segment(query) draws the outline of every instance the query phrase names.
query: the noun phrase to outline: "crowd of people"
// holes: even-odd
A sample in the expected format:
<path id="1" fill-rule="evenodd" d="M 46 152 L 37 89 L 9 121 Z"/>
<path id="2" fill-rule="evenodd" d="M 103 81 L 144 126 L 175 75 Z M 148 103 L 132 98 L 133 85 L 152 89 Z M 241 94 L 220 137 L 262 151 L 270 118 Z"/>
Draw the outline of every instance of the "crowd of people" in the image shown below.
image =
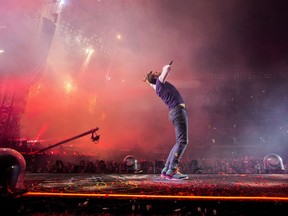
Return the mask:
<path id="1" fill-rule="evenodd" d="M 104 174 L 117 173 L 121 174 L 130 173 L 155 174 L 160 174 L 161 171 L 164 165 L 164 160 L 135 160 L 132 165 L 127 165 L 126 161 L 102 160 L 93 160 L 91 157 L 87 158 L 79 158 L 78 162 L 74 157 L 73 162 L 68 158 L 56 158 L 44 156 L 43 155 L 39 158 L 34 158 L 27 161 L 27 172 L 40 173 L 89 173 Z M 203 158 L 195 160 L 194 159 L 181 161 L 180 170 L 188 174 L 261 174 L 268 173 L 264 166 L 263 158 L 252 156 L 244 156 L 244 157 L 225 159 L 227 158 Z M 280 173 L 288 173 L 288 156 L 282 158 L 283 165 L 285 170 Z"/>

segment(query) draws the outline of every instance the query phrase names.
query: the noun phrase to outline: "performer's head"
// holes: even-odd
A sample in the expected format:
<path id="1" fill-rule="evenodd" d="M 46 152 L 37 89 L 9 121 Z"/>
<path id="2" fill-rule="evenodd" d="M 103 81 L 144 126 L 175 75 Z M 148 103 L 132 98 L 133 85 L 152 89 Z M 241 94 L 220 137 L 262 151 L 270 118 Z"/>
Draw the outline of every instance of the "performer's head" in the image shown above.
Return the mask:
<path id="1" fill-rule="evenodd" d="M 150 71 L 146 76 L 146 81 L 147 81 L 152 84 L 156 84 L 156 82 L 157 78 L 160 76 L 160 73 L 155 71 L 154 73 L 154 71 Z"/>

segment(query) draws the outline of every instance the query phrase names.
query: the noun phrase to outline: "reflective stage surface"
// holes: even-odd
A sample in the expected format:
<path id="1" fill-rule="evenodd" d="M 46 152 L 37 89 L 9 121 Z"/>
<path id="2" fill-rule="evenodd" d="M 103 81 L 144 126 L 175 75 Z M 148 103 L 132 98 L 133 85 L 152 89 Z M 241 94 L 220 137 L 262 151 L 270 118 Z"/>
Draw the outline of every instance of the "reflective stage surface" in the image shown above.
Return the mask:
<path id="1" fill-rule="evenodd" d="M 19 197 L 9 198 L 2 198 L 2 210 L 13 211 L 14 214 L 29 215 L 93 215 L 97 214 L 114 215 L 133 215 L 137 214 L 164 215 L 268 215 L 274 214 L 281 215 L 286 215 L 288 208 L 288 174 L 245 174 L 239 175 L 223 174 L 190 174 L 188 180 L 179 180 L 175 181 L 161 179 L 159 175 L 127 174 L 76 174 L 26 173 L 25 185 L 29 192 Z"/>

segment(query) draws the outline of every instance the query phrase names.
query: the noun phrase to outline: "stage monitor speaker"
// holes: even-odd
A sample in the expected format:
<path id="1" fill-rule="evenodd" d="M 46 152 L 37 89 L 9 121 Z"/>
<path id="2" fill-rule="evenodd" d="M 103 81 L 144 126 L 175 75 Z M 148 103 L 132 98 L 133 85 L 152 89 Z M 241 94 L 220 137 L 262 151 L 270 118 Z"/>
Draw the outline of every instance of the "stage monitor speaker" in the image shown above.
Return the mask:
<path id="1" fill-rule="evenodd" d="M 284 173 L 285 170 L 284 167 L 282 159 L 280 156 L 274 153 L 270 153 L 270 154 L 265 155 L 263 159 L 264 166 L 264 170 L 265 172 L 270 174 L 275 173 Z"/>
<path id="2" fill-rule="evenodd" d="M 0 148 L 0 194 L 5 196 L 6 195 L 18 195 L 24 193 L 28 191 L 24 188 L 24 177 L 26 169 L 26 162 L 24 158 L 20 153 L 13 149 L 9 148 Z"/>

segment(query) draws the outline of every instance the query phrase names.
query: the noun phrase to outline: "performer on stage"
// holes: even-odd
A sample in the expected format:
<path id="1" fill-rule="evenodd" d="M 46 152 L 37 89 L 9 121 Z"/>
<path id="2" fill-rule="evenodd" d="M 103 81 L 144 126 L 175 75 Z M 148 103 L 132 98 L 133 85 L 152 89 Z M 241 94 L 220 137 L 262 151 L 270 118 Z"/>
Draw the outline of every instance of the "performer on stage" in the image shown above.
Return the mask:
<path id="1" fill-rule="evenodd" d="M 175 130 L 176 139 L 176 143 L 171 150 L 167 159 L 164 167 L 161 172 L 161 177 L 168 179 L 188 179 L 187 175 L 180 173 L 179 166 L 180 160 L 185 150 L 188 143 L 188 118 L 186 110 L 184 101 L 181 95 L 174 85 L 166 81 L 170 71 L 172 62 L 170 64 L 163 67 L 162 72 L 152 71 L 147 74 L 144 80 L 155 90 L 157 94 L 167 106 L 169 110 L 169 120 L 173 123 Z"/>

